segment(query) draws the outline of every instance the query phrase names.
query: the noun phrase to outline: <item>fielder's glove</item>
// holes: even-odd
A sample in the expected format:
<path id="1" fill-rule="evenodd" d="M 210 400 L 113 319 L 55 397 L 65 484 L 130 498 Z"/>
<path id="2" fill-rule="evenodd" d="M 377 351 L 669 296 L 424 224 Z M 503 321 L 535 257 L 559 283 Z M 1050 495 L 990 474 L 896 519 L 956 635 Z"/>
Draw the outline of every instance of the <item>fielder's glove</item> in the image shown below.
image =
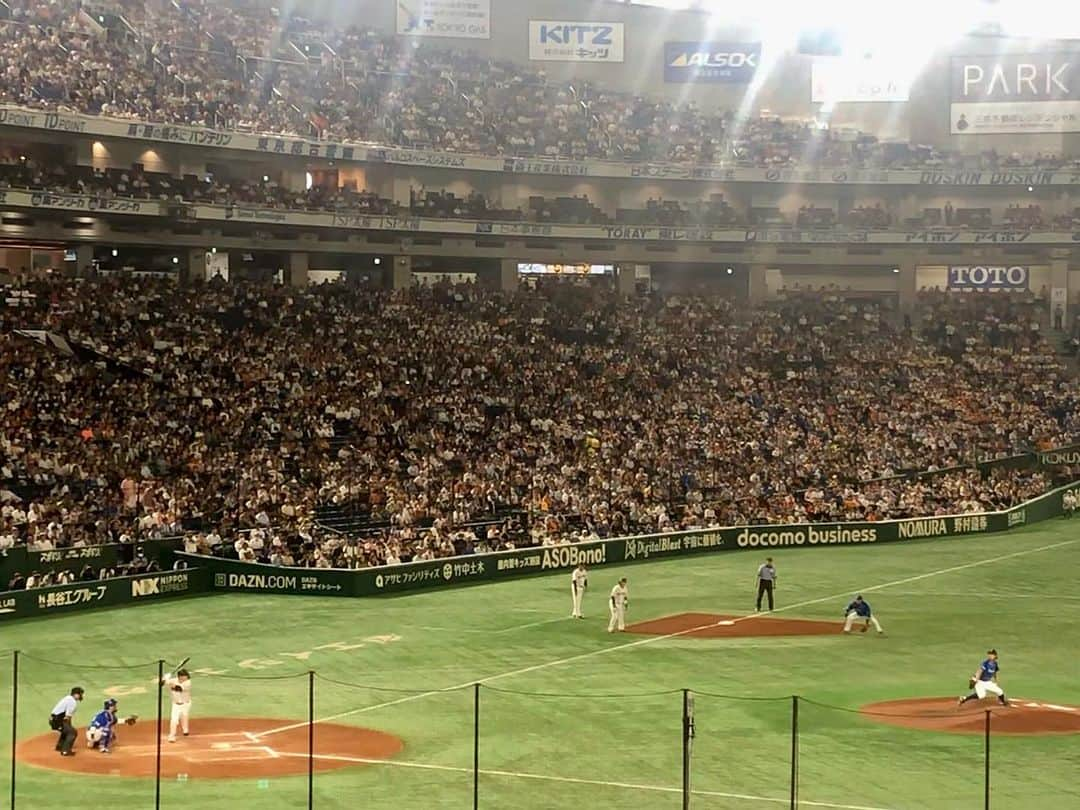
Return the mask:
<path id="1" fill-rule="evenodd" d="M 171 687 L 173 692 L 183 692 L 182 686 L 178 685 L 178 684 Z"/>
<path id="2" fill-rule="evenodd" d="M 137 715 L 133 715 L 125 718 L 123 722 L 127 725 L 132 726 L 136 724 L 137 720 Z"/>
<path id="3" fill-rule="evenodd" d="M 968 687 L 970 689 L 974 689 L 976 681 L 976 679 L 974 678 L 969 678 Z"/>

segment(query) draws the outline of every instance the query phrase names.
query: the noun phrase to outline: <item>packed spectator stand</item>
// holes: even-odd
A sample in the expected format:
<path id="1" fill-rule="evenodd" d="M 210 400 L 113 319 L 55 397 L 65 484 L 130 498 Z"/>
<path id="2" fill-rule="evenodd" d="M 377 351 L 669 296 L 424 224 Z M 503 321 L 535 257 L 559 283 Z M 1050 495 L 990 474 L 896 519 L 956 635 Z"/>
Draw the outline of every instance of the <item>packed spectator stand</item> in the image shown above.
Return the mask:
<path id="1" fill-rule="evenodd" d="M 1080 164 L 1058 155 L 952 155 L 927 145 L 880 141 L 873 134 L 833 130 L 810 121 L 787 121 L 771 115 L 739 118 L 734 113 L 612 91 L 586 82 L 554 83 L 543 71 L 364 29 L 337 30 L 294 14 L 283 18 L 267 8 L 156 0 L 99 2 L 13 0 L 2 7 L 9 18 L 0 22 L 0 101 L 35 107 L 214 128 L 390 144 L 463 153 L 562 158 L 707 163 L 776 168 L 806 165 L 875 168 L 1053 169 Z"/>
<path id="2" fill-rule="evenodd" d="M 777 208 L 753 208 L 742 213 L 717 192 L 700 201 L 648 199 L 643 208 L 619 207 L 609 214 L 585 196 L 531 197 L 525 207 L 507 208 L 475 191 L 463 197 L 442 189 L 412 189 L 408 205 L 351 186 L 331 187 L 315 184 L 304 190 L 287 189 L 270 178 L 225 180 L 187 175 L 179 178 L 139 167 L 104 169 L 67 165 L 20 155 L 0 153 L 0 189 L 22 189 L 93 195 L 102 198 L 127 198 L 182 203 L 380 215 L 403 215 L 445 219 L 591 225 L 623 224 L 674 227 L 704 226 L 716 228 L 762 226 L 826 230 L 845 227 L 863 230 L 883 230 L 897 225 L 892 215 L 879 205 L 854 207 L 843 217 L 831 208 L 804 206 L 794 215 Z M 961 209 L 948 218 L 953 229 L 983 228 L 998 224 L 1013 230 L 1033 230 L 1047 226 L 1039 206 L 1009 207 L 1001 223 L 991 222 L 985 209 Z M 908 228 L 934 228 L 946 225 L 945 208 L 926 208 L 922 216 L 898 223 Z M 1051 226 L 1068 231 L 1080 228 L 1080 208 L 1071 213 L 1056 217 Z M 972 210 L 980 211 L 979 217 L 966 216 Z"/>
<path id="3" fill-rule="evenodd" d="M 758 312 L 741 311 L 726 299 L 706 296 L 620 300 L 607 288 L 563 283 L 510 293 L 444 285 L 393 292 L 330 286 L 303 290 L 221 283 L 180 287 L 166 280 L 34 281 L 9 294 L 0 354 L 3 394 L 0 547 L 24 544 L 38 550 L 184 534 L 191 549 L 313 566 L 364 566 L 483 550 L 716 525 L 887 518 L 978 511 L 1011 505 L 1045 491 L 1050 484 L 1041 471 L 974 469 L 973 462 L 1077 440 L 1077 396 L 1058 357 L 1031 324 L 1045 304 L 1028 295 L 955 296 L 926 292 L 912 330 L 896 323 L 878 302 L 816 292 L 788 295 Z M 40 328 L 65 337 L 76 353 L 69 358 L 12 330 Z"/>

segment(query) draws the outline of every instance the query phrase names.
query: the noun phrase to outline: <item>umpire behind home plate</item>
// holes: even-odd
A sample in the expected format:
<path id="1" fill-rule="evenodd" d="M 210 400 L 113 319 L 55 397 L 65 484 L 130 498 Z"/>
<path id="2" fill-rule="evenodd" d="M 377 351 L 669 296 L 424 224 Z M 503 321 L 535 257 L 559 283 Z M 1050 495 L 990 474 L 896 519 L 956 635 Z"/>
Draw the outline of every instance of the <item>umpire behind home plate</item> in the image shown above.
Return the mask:
<path id="1" fill-rule="evenodd" d="M 72 723 L 72 718 L 78 707 L 78 702 L 83 701 L 84 691 L 82 687 L 73 687 L 68 696 L 63 697 L 56 705 L 50 714 L 49 725 L 51 729 L 60 733 L 59 739 L 55 748 L 62 756 L 74 756 L 73 748 L 77 735 Z"/>

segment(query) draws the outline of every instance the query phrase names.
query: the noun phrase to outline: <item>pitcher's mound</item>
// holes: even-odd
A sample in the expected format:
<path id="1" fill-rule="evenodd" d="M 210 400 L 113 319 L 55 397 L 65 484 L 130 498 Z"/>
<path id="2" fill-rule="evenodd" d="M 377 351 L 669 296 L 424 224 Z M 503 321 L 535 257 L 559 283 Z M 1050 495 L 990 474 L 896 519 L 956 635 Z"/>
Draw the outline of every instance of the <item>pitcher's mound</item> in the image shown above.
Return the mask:
<path id="1" fill-rule="evenodd" d="M 701 613 L 683 613 L 628 625 L 626 632 L 651 635 L 668 635 L 677 634 L 684 637 L 699 638 L 735 638 L 769 636 L 792 636 L 836 634 L 842 630 L 843 623 L 813 620 L 778 618 L 766 615 L 750 617 Z"/>
<path id="2" fill-rule="evenodd" d="M 869 704 L 861 708 L 862 715 L 876 722 L 904 727 L 960 734 L 985 734 L 986 710 L 991 712 L 991 734 L 1034 735 L 1080 733 L 1080 707 L 1011 698 L 1009 707 L 1000 705 L 995 698 L 982 701 L 970 701 L 962 706 L 957 706 L 957 697 L 896 700 Z"/>
<path id="3" fill-rule="evenodd" d="M 161 742 L 161 775 L 166 779 L 227 778 L 267 778 L 308 773 L 308 726 L 306 722 L 264 718 L 194 718 L 191 737 L 178 737 L 176 743 Z M 155 776 L 157 744 L 155 722 L 144 722 L 131 727 L 121 726 L 116 743 L 108 755 L 86 748 L 85 729 L 80 729 L 74 757 L 62 757 L 54 749 L 58 735 L 50 733 L 19 741 L 16 752 L 19 761 L 38 767 L 68 772 L 151 778 Z M 340 724 L 316 723 L 314 727 L 314 769 L 322 771 L 353 767 L 391 758 L 403 749 L 403 741 L 396 736 L 374 730 Z"/>

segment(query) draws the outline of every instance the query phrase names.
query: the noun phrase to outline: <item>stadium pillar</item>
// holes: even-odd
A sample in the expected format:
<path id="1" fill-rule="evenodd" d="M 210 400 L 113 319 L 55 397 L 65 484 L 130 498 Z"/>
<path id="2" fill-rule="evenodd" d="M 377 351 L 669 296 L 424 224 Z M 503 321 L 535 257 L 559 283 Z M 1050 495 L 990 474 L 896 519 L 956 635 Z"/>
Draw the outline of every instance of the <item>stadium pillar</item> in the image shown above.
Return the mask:
<path id="1" fill-rule="evenodd" d="M 1050 251 L 1049 312 L 1049 320 L 1052 328 L 1057 328 L 1059 323 L 1062 329 L 1068 330 L 1070 321 L 1068 297 L 1069 275 L 1069 249 L 1055 249 Z"/>
<path id="2" fill-rule="evenodd" d="M 911 315 L 917 307 L 916 263 L 913 259 L 904 261 L 898 265 L 897 284 L 898 299 L 900 311 L 906 315 Z"/>
<path id="3" fill-rule="evenodd" d="M 516 290 L 518 286 L 518 261 L 511 259 L 502 259 L 501 263 L 499 281 L 499 289 L 504 292 L 512 292 Z"/>
<path id="4" fill-rule="evenodd" d="M 751 264 L 748 269 L 748 302 L 752 307 L 760 305 L 767 297 L 768 293 L 766 281 L 767 267 L 763 264 Z"/>
<path id="5" fill-rule="evenodd" d="M 306 253 L 289 253 L 288 276 L 288 282 L 291 287 L 306 287 L 308 283 L 309 255 Z"/>
<path id="6" fill-rule="evenodd" d="M 187 272 L 187 279 L 189 282 L 202 281 L 206 280 L 206 251 L 202 249 L 190 249 L 188 253 Z"/>
<path id="7" fill-rule="evenodd" d="M 93 265 L 94 250 L 92 245 L 80 245 L 75 248 L 76 256 L 76 276 L 80 278 L 84 278 L 92 275 Z"/>
<path id="8" fill-rule="evenodd" d="M 388 270 L 389 277 L 388 282 L 389 288 L 393 290 L 406 289 L 412 287 L 412 256 L 393 256 L 391 267 Z"/>
<path id="9" fill-rule="evenodd" d="M 630 297 L 634 296 L 636 289 L 636 264 L 621 264 L 617 266 L 616 285 L 616 289 L 620 297 Z"/>

